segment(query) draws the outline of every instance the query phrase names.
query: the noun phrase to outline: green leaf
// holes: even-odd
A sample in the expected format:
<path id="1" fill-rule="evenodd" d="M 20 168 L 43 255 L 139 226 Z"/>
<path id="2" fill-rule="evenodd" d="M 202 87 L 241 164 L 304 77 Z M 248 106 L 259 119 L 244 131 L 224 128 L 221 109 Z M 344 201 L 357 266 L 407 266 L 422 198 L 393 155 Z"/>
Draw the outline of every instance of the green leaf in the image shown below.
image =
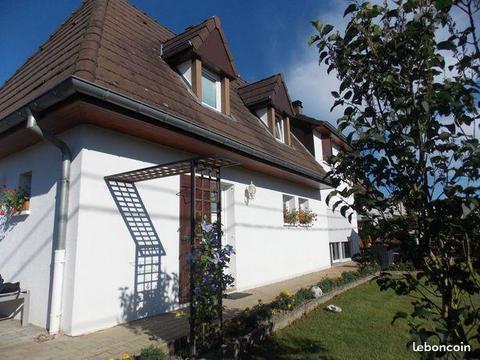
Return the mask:
<path id="1" fill-rule="evenodd" d="M 326 200 L 327 205 L 329 205 L 329 203 L 332 197 L 335 197 L 337 195 L 337 191 L 335 190 L 332 191 L 327 195 Z"/>
<path id="2" fill-rule="evenodd" d="M 319 35 L 312 35 L 309 40 L 308 43 L 309 47 L 310 46 L 319 40 L 320 40 L 320 39 Z"/>
<path id="3" fill-rule="evenodd" d="M 310 22 L 315 28 L 319 34 L 321 33 L 322 29 L 322 25 L 320 21 L 318 20 L 314 20 Z"/>
<path id="4" fill-rule="evenodd" d="M 448 41 L 443 41 L 438 43 L 437 45 L 437 49 L 442 50 L 456 50 L 457 47 L 456 46 L 452 41 L 446 40 Z"/>
<path id="5" fill-rule="evenodd" d="M 332 31 L 334 27 L 332 25 L 328 24 L 326 24 L 323 28 L 321 32 L 321 35 L 324 36 L 331 32 Z"/>
<path id="6" fill-rule="evenodd" d="M 462 209 L 462 214 L 461 218 L 463 219 L 467 218 L 470 213 L 471 213 L 472 209 L 468 207 L 464 204 L 461 205 Z"/>
<path id="7" fill-rule="evenodd" d="M 343 16 L 344 16 L 344 17 L 350 13 L 355 11 L 359 9 L 358 8 L 356 4 L 354 3 L 353 3 L 349 5 L 346 9 Z"/>
<path id="8" fill-rule="evenodd" d="M 435 2 L 435 6 L 437 10 L 445 10 L 451 7 L 452 5 L 452 0 L 436 0 Z"/>
<path id="9" fill-rule="evenodd" d="M 346 212 L 349 208 L 349 206 L 345 205 L 341 207 L 340 212 L 343 217 L 345 217 L 346 213 Z"/>

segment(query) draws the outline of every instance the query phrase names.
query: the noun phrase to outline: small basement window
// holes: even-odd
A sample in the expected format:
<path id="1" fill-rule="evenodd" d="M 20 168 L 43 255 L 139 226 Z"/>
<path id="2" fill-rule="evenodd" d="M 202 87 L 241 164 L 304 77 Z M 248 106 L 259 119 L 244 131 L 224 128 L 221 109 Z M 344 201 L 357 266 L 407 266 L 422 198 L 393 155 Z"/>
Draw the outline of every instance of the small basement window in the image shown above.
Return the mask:
<path id="1" fill-rule="evenodd" d="M 202 69 L 202 102 L 207 105 L 221 112 L 221 83 L 220 78 L 206 69 Z"/>

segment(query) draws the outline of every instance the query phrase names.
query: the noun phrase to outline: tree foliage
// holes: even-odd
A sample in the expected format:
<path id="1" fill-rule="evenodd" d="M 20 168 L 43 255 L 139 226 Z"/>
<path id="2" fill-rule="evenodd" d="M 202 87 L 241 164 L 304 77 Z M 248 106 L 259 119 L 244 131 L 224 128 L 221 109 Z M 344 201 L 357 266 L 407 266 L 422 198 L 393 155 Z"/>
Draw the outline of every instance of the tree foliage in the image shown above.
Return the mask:
<path id="1" fill-rule="evenodd" d="M 337 202 L 336 207 L 350 206 L 363 217 L 369 219 L 373 238 L 400 242 L 405 256 L 419 269 L 418 274 L 395 279 L 385 274 L 378 279 L 382 288 L 394 288 L 398 294 L 414 294 L 418 297 L 411 314 L 398 314 L 409 319 L 413 340 L 445 344 L 470 344 L 477 347 L 480 340 L 480 311 L 471 299 L 480 293 L 478 262 L 480 254 L 480 148 L 475 133 L 478 129 L 479 109 L 478 99 L 480 70 L 480 52 L 476 26 L 480 5 L 479 0 L 396 0 L 377 4 L 352 2 L 344 12 L 349 21 L 344 32 L 333 31 L 333 26 L 313 21 L 316 32 L 309 41 L 318 47 L 320 65 L 336 73 L 340 83 L 338 91 L 331 92 L 334 98 L 333 108 L 340 106 L 345 110 L 338 122 L 339 129 L 346 132 L 352 151 L 340 153 L 332 159 L 334 166 L 329 175 L 337 186 L 345 182 L 356 185 L 342 191 L 333 191 L 330 197 L 355 195 L 355 203 Z"/>

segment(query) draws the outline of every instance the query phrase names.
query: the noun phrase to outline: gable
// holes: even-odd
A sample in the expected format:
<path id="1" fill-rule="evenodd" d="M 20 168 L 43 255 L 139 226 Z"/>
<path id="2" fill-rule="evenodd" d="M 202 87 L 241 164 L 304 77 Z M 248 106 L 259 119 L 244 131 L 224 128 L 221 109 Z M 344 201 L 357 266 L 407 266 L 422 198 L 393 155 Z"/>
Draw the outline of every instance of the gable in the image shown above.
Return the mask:
<path id="1" fill-rule="evenodd" d="M 235 77 L 236 71 L 230 60 L 228 55 L 228 51 L 223 41 L 219 30 L 215 28 L 215 30 L 211 32 L 207 38 L 199 48 L 196 52 L 207 66 L 215 70 L 225 74 L 231 77 Z"/>
<path id="2" fill-rule="evenodd" d="M 291 103 L 286 86 L 282 77 L 277 83 L 276 88 L 272 97 L 272 105 L 277 109 L 283 112 L 292 118 L 294 116 L 294 112 Z"/>
<path id="3" fill-rule="evenodd" d="M 163 57 L 168 63 L 176 64 L 194 56 L 198 57 L 211 68 L 233 79 L 238 76 L 231 53 L 226 42 L 218 17 L 213 17 L 195 26 L 189 27 L 182 33 L 166 41 L 163 45 Z"/>

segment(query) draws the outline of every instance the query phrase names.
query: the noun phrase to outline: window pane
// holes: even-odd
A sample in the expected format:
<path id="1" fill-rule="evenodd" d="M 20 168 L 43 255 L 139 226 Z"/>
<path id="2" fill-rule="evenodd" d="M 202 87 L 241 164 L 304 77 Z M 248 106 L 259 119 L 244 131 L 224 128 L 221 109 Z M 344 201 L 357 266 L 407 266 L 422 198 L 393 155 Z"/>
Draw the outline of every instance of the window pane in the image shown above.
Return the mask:
<path id="1" fill-rule="evenodd" d="M 202 79 L 202 101 L 206 104 L 212 107 L 217 108 L 216 89 L 216 81 L 212 79 L 207 75 L 203 72 Z"/>
<path id="2" fill-rule="evenodd" d="M 278 118 L 276 120 L 276 138 L 282 141 L 283 141 L 284 137 L 283 136 L 283 120 Z"/>
<path id="3" fill-rule="evenodd" d="M 343 243 L 343 248 L 344 258 L 350 258 L 351 256 L 349 243 L 347 242 L 343 242 L 342 245 Z"/>
<path id="4" fill-rule="evenodd" d="M 294 197 L 287 195 L 283 195 L 283 210 L 287 210 L 290 211 L 294 209 L 295 207 L 295 201 Z"/>
<path id="5" fill-rule="evenodd" d="M 339 260 L 340 258 L 339 243 L 333 243 L 333 260 Z"/>
<path id="6" fill-rule="evenodd" d="M 309 206 L 308 199 L 300 198 L 299 199 L 299 208 L 302 210 L 308 210 L 309 208 Z"/>

